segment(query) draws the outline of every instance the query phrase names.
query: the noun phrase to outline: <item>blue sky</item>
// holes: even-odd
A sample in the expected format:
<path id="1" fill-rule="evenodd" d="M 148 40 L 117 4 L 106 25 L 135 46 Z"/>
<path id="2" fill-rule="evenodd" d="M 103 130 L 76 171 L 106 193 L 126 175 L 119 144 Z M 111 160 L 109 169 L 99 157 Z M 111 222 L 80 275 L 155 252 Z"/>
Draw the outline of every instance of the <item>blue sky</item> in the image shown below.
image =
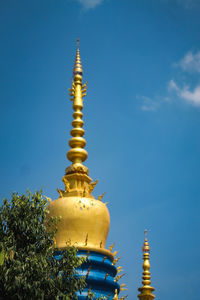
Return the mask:
<path id="1" fill-rule="evenodd" d="M 67 90 L 71 85 L 72 71 L 76 47 L 76 38 L 80 37 L 80 48 L 84 71 L 84 81 L 88 80 L 88 93 L 84 103 L 84 116 L 88 156 L 86 163 L 90 170 L 91 178 L 100 180 L 93 193 L 97 196 L 106 191 L 104 199 L 108 204 L 111 216 L 111 225 L 108 243 L 114 242 L 121 258 L 120 262 L 126 273 L 126 277 L 121 282 L 127 283 L 129 299 L 136 299 L 137 289 L 141 285 L 142 267 L 142 256 L 141 249 L 144 237 L 143 232 L 146 227 L 149 231 L 148 235 L 151 248 L 151 262 L 152 284 L 156 289 L 157 299 L 167 300 L 172 299 L 199 300 L 200 266 L 198 257 L 200 249 L 199 231 L 200 227 L 199 211 L 200 207 L 200 138 L 200 4 L 199 0 L 68 0 L 33 0 L 7 0 L 0 3 L 0 23 L 1 43 L 0 47 L 1 67 L 1 101 L 0 120 L 1 150 L 0 157 L 1 175 L 0 190 L 1 198 L 10 196 L 11 192 L 16 191 L 23 194 L 29 187 L 32 191 L 43 188 L 45 194 L 54 199 L 58 196 L 55 188 L 64 186 L 61 180 L 68 162 L 66 156 L 72 117 L 72 109 Z"/>

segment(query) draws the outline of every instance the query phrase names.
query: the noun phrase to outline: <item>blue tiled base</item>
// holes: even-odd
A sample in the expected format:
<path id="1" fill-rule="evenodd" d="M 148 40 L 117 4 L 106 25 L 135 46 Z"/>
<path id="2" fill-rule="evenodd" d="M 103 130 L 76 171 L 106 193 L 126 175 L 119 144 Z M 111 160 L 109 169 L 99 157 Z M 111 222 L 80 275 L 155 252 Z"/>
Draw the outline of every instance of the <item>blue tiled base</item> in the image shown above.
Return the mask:
<path id="1" fill-rule="evenodd" d="M 120 287 L 118 283 L 114 281 L 117 271 L 116 267 L 112 265 L 112 261 L 110 257 L 102 253 L 90 251 L 88 257 L 87 262 L 82 265 L 77 270 L 80 275 L 86 276 L 86 281 L 87 285 L 81 293 L 77 293 L 79 300 L 84 300 L 88 299 L 88 289 L 94 294 L 96 299 L 100 297 L 107 299 L 112 299 L 115 293 L 115 289 L 120 290 Z M 81 256 L 87 257 L 87 251 L 81 250 L 76 255 Z"/>

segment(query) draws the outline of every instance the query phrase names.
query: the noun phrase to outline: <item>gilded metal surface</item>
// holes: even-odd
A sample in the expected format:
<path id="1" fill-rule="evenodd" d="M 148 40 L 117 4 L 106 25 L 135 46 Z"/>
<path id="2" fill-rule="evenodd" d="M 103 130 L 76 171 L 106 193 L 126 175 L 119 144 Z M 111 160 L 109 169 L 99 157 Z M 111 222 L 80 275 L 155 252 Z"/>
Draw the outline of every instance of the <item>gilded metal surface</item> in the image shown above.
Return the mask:
<path id="1" fill-rule="evenodd" d="M 89 254 L 91 252 L 96 252 L 101 253 L 107 256 L 113 261 L 114 257 L 112 253 L 108 250 L 104 248 L 103 250 L 103 248 L 99 248 L 98 246 L 98 248 L 86 246 L 80 247 L 79 245 L 78 249 L 81 250 L 87 250 Z"/>
<path id="2" fill-rule="evenodd" d="M 80 164 L 86 160 L 88 155 L 87 151 L 84 148 L 86 144 L 86 140 L 83 137 L 85 130 L 81 127 L 83 127 L 84 123 L 82 119 L 83 115 L 82 111 L 83 107 L 83 98 L 86 94 L 87 87 L 86 84 L 82 85 L 82 76 L 83 72 L 81 62 L 79 50 L 79 41 L 77 41 L 77 49 L 76 58 L 73 71 L 73 76 L 74 76 L 71 89 L 69 89 L 71 98 L 70 100 L 73 101 L 73 107 L 74 111 L 73 115 L 74 119 L 72 122 L 73 129 L 71 131 L 72 138 L 70 140 L 68 145 L 72 148 L 68 151 L 67 156 L 67 157 L 73 164 L 77 163 L 81 163 Z"/>
<path id="3" fill-rule="evenodd" d="M 118 292 L 116 288 L 115 290 L 115 294 L 113 298 L 113 300 L 118 300 Z"/>
<path id="4" fill-rule="evenodd" d="M 109 229 L 110 219 L 108 210 L 106 206 L 103 202 L 91 198 L 83 197 L 76 197 L 63 197 L 56 200 L 50 203 L 50 214 L 56 216 L 60 216 L 61 219 L 58 225 L 58 231 L 56 235 L 56 246 L 63 248 L 66 247 L 66 242 L 69 242 L 73 245 L 86 249 L 95 248 L 96 250 L 101 249 L 105 249 L 105 245 Z"/>
<path id="5" fill-rule="evenodd" d="M 84 149 L 86 142 L 83 137 L 84 133 L 83 125 L 84 123 L 82 119 L 83 98 L 86 94 L 86 84 L 82 85 L 82 77 L 83 71 L 81 63 L 79 48 L 79 42 L 77 48 L 76 58 L 73 71 L 73 78 L 72 87 L 70 90 L 70 94 L 74 109 L 71 134 L 72 137 L 69 142 L 70 149 L 67 154 L 67 157 L 73 164 L 65 169 L 65 174 L 62 179 L 65 187 L 64 190 L 58 189 L 59 197 L 58 199 L 49 203 L 50 216 L 60 216 L 61 219 L 58 225 L 58 231 L 56 235 L 56 246 L 63 248 L 65 248 L 67 241 L 81 249 L 97 251 L 104 253 L 114 259 L 114 257 L 110 251 L 105 249 L 105 245 L 109 229 L 110 221 L 109 213 L 105 203 L 101 202 L 103 195 L 99 196 L 99 200 L 95 199 L 92 193 L 98 181 L 93 182 L 89 175 L 88 168 L 82 164 L 86 160 L 88 155 L 86 150 Z"/>
<path id="6" fill-rule="evenodd" d="M 150 248 L 147 239 L 146 235 L 147 231 L 145 229 L 145 240 L 142 251 L 144 252 L 143 257 L 144 262 L 143 263 L 143 271 L 144 269 L 143 276 L 143 280 L 142 282 L 143 286 L 137 290 L 141 292 L 140 293 L 137 297 L 141 300 L 153 300 L 155 297 L 156 296 L 151 293 L 155 290 L 154 288 L 150 286 L 151 282 L 150 266 L 149 258 Z"/>

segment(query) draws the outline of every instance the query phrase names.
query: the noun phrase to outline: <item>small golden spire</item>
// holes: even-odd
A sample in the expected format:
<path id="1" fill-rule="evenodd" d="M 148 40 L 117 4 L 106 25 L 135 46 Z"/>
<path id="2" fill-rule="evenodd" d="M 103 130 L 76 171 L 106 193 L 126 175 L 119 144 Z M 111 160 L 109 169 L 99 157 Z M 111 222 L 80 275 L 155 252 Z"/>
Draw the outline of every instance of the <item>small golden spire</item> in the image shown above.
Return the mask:
<path id="1" fill-rule="evenodd" d="M 147 239 L 147 231 L 146 229 L 144 233 L 145 235 L 145 239 L 144 244 L 142 249 L 144 253 L 143 256 L 143 261 L 144 259 L 143 266 L 143 271 L 144 269 L 143 276 L 143 280 L 142 282 L 143 286 L 137 290 L 141 292 L 140 293 L 137 297 L 141 300 L 153 300 L 155 297 L 156 296 L 151 293 L 155 290 L 154 288 L 150 286 L 151 282 L 150 266 L 149 257 L 150 252 L 150 248 Z"/>
<path id="2" fill-rule="evenodd" d="M 70 149 L 67 154 L 67 158 L 74 164 L 82 164 L 87 159 L 88 153 L 84 148 L 86 144 L 86 140 L 83 137 L 85 130 L 81 127 L 83 127 L 84 123 L 82 119 L 83 115 L 82 113 L 83 105 L 83 98 L 86 94 L 87 84 L 82 85 L 82 77 L 83 71 L 80 57 L 79 44 L 79 39 L 77 39 L 77 48 L 76 57 L 73 70 L 73 76 L 72 87 L 70 90 L 69 88 L 71 99 L 69 99 L 73 101 L 73 107 L 74 111 L 73 115 L 74 119 L 72 122 L 73 129 L 71 131 L 71 135 L 72 137 L 69 142 Z"/>

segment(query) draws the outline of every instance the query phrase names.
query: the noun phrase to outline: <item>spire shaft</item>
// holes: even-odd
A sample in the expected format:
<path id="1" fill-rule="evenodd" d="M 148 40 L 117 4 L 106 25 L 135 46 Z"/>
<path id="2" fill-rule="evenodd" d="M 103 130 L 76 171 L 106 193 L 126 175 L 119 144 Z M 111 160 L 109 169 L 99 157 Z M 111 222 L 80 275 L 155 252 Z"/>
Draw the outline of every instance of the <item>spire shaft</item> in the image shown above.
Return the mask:
<path id="1" fill-rule="evenodd" d="M 145 229 L 145 241 L 143 247 L 143 269 L 144 270 L 143 275 L 143 280 L 142 282 L 143 286 L 137 290 L 141 292 L 140 293 L 137 297 L 141 300 L 153 300 L 155 297 L 156 296 L 151 293 L 154 291 L 154 288 L 150 286 L 151 282 L 151 274 L 149 270 L 150 270 L 150 264 L 149 260 L 150 252 L 150 248 L 147 239 L 146 235 L 147 231 Z"/>
<path id="2" fill-rule="evenodd" d="M 73 101 L 73 108 L 74 112 L 73 115 L 74 119 L 72 122 L 73 129 L 71 131 L 71 135 L 72 137 L 69 142 L 70 149 L 67 154 L 67 158 L 73 163 L 71 164 L 77 164 L 77 163 L 81 164 L 87 159 L 88 153 L 84 148 L 86 144 L 86 141 L 83 136 L 85 132 L 83 128 L 84 123 L 82 119 L 83 115 L 82 111 L 83 107 L 83 98 L 86 94 L 86 88 L 87 90 L 86 84 L 82 85 L 82 77 L 83 71 L 80 57 L 79 44 L 79 40 L 77 40 L 77 48 L 76 57 L 73 70 L 73 76 L 72 87 L 73 88 L 69 89 L 71 98 L 70 100 Z"/>

